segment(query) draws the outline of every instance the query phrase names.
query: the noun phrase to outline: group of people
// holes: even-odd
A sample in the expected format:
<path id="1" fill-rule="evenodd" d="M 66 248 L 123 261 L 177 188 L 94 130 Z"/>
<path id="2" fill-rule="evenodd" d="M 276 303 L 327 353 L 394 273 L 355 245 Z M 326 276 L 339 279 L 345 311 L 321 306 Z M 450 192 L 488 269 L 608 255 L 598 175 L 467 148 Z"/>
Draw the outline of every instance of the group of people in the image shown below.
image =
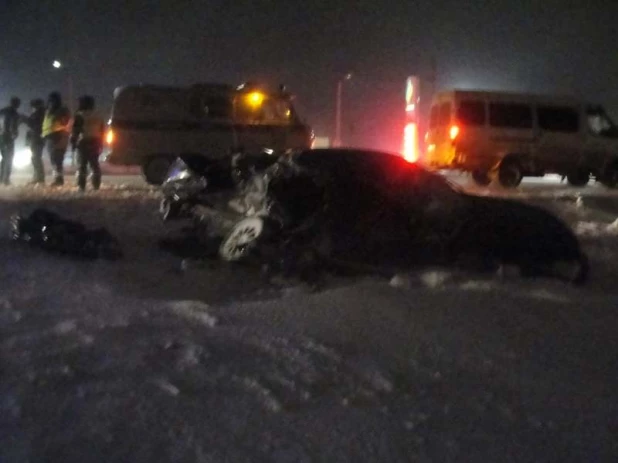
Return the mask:
<path id="1" fill-rule="evenodd" d="M 104 120 L 95 112 L 95 99 L 91 96 L 83 96 L 78 99 L 78 108 L 73 118 L 68 109 L 63 105 L 60 93 L 54 91 L 48 96 L 47 104 L 41 99 L 35 99 L 30 102 L 31 111 L 28 116 L 19 113 L 21 102 L 19 98 L 12 97 L 8 106 L 0 110 L 0 184 L 9 186 L 15 149 L 15 142 L 19 134 L 19 126 L 24 123 L 27 127 L 26 142 L 31 149 L 33 174 L 31 185 L 45 184 L 45 171 L 43 161 L 43 152 L 47 151 L 53 171 L 53 179 L 51 186 L 56 187 L 64 185 L 64 159 L 70 145 L 73 152 L 77 151 L 77 185 L 81 191 L 85 190 L 88 171 L 88 166 L 92 172 L 91 179 L 93 189 L 99 189 L 101 181 L 101 173 L 99 159 L 103 146 L 105 127 Z"/>

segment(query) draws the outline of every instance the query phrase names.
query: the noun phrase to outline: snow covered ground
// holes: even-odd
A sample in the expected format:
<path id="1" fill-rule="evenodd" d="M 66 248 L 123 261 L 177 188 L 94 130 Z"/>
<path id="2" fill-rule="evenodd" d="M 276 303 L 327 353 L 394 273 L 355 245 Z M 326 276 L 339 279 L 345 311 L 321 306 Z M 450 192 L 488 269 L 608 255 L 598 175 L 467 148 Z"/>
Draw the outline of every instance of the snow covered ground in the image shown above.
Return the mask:
<path id="1" fill-rule="evenodd" d="M 178 227 L 163 226 L 156 216 L 157 191 L 132 183 L 81 195 L 69 188 L 57 191 L 14 187 L 0 190 L 0 236 L 7 236 L 9 215 L 41 205 L 91 226 L 105 226 L 123 242 L 126 258 L 121 262 L 84 262 L 47 254 L 0 238 L 0 462 L 219 462 L 614 461 L 618 453 L 618 285 L 618 194 L 595 186 L 577 190 L 554 183 L 528 182 L 515 192 L 469 188 L 474 193 L 513 196 L 555 211 L 575 229 L 591 259 L 591 282 L 581 289 L 550 280 L 525 281 L 512 274 L 481 276 L 435 268 L 389 276 L 329 277 L 322 288 L 309 288 L 293 281 L 269 281 L 256 269 L 217 262 L 184 260 L 159 248 L 159 240 L 176 232 Z"/>

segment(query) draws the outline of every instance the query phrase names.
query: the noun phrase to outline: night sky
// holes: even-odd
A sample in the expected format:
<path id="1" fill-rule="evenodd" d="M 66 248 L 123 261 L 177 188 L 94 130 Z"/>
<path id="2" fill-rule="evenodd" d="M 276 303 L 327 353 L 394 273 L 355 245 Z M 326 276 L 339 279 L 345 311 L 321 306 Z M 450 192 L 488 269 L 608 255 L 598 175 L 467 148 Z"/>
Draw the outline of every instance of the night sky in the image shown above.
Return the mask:
<path id="1" fill-rule="evenodd" d="M 76 96 L 87 92 L 96 96 L 102 108 L 109 110 L 114 87 L 131 83 L 186 84 L 213 81 L 237 84 L 247 80 L 283 83 L 297 96 L 297 107 L 319 135 L 332 136 L 336 81 L 347 72 L 354 72 L 353 79 L 344 85 L 344 140 L 351 144 L 398 150 L 403 117 L 405 77 L 415 73 L 422 77 L 429 94 L 434 67 L 437 88 L 459 87 L 576 94 L 604 104 L 618 117 L 618 3 L 614 0 L 492 0 L 423 0 L 419 1 L 311 0 L 305 2 L 250 0 L 179 0 L 175 1 L 115 0 L 94 1 L 38 0 L 0 0 L 0 105 L 15 93 L 25 101 L 57 89 L 67 94 L 66 72 L 72 72 Z M 50 64 L 56 58 L 68 65 L 65 71 L 54 70 Z"/>

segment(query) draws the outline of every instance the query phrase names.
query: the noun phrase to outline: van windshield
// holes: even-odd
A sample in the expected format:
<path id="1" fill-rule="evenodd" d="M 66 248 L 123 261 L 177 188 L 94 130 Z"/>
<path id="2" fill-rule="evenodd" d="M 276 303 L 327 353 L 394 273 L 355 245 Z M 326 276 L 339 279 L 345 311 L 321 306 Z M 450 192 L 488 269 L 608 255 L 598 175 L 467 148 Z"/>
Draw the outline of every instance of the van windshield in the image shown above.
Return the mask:
<path id="1" fill-rule="evenodd" d="M 587 107 L 586 114 L 587 124 L 590 132 L 597 136 L 609 138 L 618 138 L 618 129 L 604 109 L 599 106 L 594 107 Z"/>

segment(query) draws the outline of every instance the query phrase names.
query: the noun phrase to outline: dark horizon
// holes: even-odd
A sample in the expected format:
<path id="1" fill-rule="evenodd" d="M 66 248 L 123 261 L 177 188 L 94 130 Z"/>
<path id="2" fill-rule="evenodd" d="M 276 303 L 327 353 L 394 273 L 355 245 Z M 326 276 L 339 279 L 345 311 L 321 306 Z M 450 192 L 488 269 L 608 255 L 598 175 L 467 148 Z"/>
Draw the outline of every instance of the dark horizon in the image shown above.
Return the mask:
<path id="1" fill-rule="evenodd" d="M 212 81 L 236 84 L 250 80 L 286 85 L 296 95 L 300 113 L 313 126 L 318 135 L 332 136 L 336 81 L 347 72 L 355 73 L 353 79 L 345 84 L 343 103 L 343 136 L 348 144 L 393 150 L 399 147 L 404 114 L 404 86 L 407 75 L 418 74 L 423 80 L 426 100 L 435 64 L 436 88 L 471 88 L 571 94 L 604 104 L 615 115 L 618 109 L 618 90 L 611 82 L 618 72 L 618 57 L 613 48 L 618 36 L 612 22 L 618 15 L 618 5 L 595 0 L 567 8 L 559 0 L 510 2 L 504 0 L 474 5 L 452 0 L 374 3 L 366 0 L 329 2 L 318 0 L 297 7 L 289 2 L 239 0 L 233 3 L 216 0 L 206 5 L 198 0 L 153 3 L 142 0 L 111 1 L 87 5 L 50 0 L 5 0 L 4 12 L 14 21 L 5 21 L 0 36 L 4 46 L 0 51 L 0 106 L 12 95 L 19 95 L 26 104 L 33 97 L 45 97 L 51 90 L 60 90 L 67 97 L 67 72 L 71 72 L 75 96 L 86 93 L 94 94 L 103 110 L 108 110 L 115 87 L 139 82 L 178 85 Z M 55 58 L 66 64 L 66 69 L 58 71 L 51 67 Z"/>

